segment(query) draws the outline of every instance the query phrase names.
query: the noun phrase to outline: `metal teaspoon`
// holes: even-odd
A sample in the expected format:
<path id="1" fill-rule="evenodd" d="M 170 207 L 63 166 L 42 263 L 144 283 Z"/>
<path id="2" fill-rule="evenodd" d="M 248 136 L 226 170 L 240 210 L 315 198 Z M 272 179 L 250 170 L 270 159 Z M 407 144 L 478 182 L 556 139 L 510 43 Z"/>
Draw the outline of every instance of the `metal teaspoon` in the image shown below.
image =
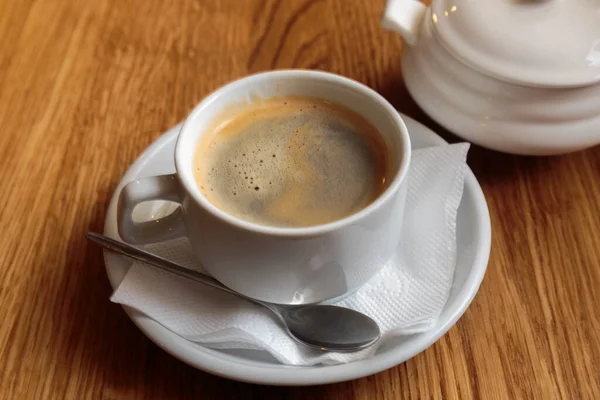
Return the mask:
<path id="1" fill-rule="evenodd" d="M 312 305 L 300 306 L 282 305 L 260 301 L 246 296 L 228 288 L 213 278 L 176 264 L 160 257 L 137 248 L 96 233 L 88 232 L 86 237 L 107 249 L 161 269 L 229 293 L 237 296 L 268 309 L 278 317 L 292 337 L 305 345 L 325 351 L 334 351 L 347 352 L 361 350 L 375 343 L 380 338 L 380 329 L 374 320 L 362 313 L 346 308 L 330 305 Z"/>

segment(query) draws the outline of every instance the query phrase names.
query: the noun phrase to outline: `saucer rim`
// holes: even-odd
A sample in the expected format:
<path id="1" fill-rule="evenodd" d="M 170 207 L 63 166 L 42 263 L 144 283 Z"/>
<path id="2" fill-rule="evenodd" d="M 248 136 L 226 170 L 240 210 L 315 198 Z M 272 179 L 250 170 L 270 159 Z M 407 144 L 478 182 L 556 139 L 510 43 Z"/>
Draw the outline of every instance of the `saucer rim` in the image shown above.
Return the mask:
<path id="1" fill-rule="evenodd" d="M 193 367 L 218 376 L 242 382 L 282 386 L 319 385 L 356 379 L 377 373 L 402 363 L 418 354 L 439 340 L 458 320 L 464 313 L 474 298 L 486 272 L 491 246 L 491 226 L 488 208 L 482 189 L 469 167 L 465 175 L 465 193 L 470 189 L 473 199 L 474 206 L 472 213 L 477 225 L 477 230 L 480 234 L 471 270 L 464 282 L 462 289 L 457 293 L 453 311 L 448 319 L 428 332 L 422 333 L 427 335 L 412 347 L 398 351 L 391 350 L 366 359 L 343 364 L 327 366 L 292 366 L 262 363 L 259 366 L 257 361 L 247 361 L 240 357 L 204 347 L 199 344 L 188 341 L 130 307 L 123 306 L 125 311 L 134 323 L 145 335 L 166 352 Z M 104 234 L 119 239 L 116 229 L 115 212 L 119 190 L 125 182 L 132 180 L 147 158 L 151 157 L 179 132 L 182 124 L 178 124 L 164 133 L 147 148 L 126 171 L 112 196 L 106 216 Z M 433 145 L 447 144 L 447 142 L 430 129 L 412 118 L 400 113 L 405 123 L 419 129 L 422 136 Z M 114 291 L 119 286 L 118 278 L 109 266 L 113 255 L 105 251 L 104 256 L 107 274 Z"/>

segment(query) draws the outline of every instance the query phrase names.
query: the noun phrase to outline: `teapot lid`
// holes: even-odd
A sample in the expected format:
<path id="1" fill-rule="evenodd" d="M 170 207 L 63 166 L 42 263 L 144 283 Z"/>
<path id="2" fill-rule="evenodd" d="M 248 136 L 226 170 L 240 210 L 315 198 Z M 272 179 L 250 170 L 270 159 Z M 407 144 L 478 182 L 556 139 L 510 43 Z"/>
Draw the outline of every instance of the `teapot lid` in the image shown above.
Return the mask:
<path id="1" fill-rule="evenodd" d="M 588 85 L 600 81 L 600 0 L 432 0 L 431 19 L 436 34 L 447 49 L 472 67 L 502 79 L 529 85 L 542 86 L 577 86 Z"/>

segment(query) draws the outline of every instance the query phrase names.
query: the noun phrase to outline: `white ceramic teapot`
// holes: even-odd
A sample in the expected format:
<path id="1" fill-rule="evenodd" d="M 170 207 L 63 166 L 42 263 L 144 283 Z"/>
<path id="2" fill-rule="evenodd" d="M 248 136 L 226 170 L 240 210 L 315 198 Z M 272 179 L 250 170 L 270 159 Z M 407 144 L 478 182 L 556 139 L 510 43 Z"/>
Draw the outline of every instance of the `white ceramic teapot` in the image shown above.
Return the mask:
<path id="1" fill-rule="evenodd" d="M 398 31 L 407 43 L 402 62 L 403 75 L 409 92 L 424 111 L 442 125 L 459 136 L 482 146 L 505 152 L 532 155 L 560 154 L 591 147 L 600 143 L 600 0 L 433 0 L 429 8 L 415 0 L 389 0 L 382 21 L 384 28 Z"/>

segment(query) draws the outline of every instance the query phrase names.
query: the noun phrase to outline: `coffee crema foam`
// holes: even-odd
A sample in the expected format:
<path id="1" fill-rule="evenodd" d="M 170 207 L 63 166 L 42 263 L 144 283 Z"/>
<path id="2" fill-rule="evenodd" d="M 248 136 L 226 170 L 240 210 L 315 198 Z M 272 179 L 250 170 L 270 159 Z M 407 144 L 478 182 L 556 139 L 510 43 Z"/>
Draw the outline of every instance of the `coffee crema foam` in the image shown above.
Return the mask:
<path id="1" fill-rule="evenodd" d="M 354 112 L 339 105 L 319 99 L 304 97 L 282 97 L 255 101 L 217 124 L 199 143 L 194 162 L 195 179 L 202 192 L 211 203 L 228 214 L 258 224 L 282 227 L 301 227 L 323 224 L 344 218 L 366 207 L 386 189 L 388 157 L 382 136 L 366 119 Z"/>

